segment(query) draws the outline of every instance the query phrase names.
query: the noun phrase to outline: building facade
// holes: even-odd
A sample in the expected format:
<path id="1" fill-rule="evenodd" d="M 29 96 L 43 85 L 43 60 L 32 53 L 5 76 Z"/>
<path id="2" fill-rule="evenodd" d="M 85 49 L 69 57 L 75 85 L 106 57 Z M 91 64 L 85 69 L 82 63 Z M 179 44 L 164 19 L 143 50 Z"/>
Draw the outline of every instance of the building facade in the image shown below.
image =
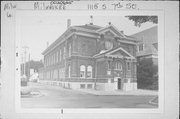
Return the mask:
<path id="1" fill-rule="evenodd" d="M 137 59 L 137 76 L 138 88 L 149 89 L 154 90 L 158 90 L 158 34 L 158 27 L 156 26 L 150 28 L 137 33 L 131 36 L 134 37 L 138 41 L 137 46 L 137 55 L 136 53 Z"/>
<path id="2" fill-rule="evenodd" d="M 44 56 L 44 67 L 39 70 L 40 82 L 48 84 L 61 86 L 65 88 L 76 89 L 85 89 L 108 90 L 122 90 L 126 91 L 131 90 L 137 90 L 136 65 L 136 41 L 131 37 L 124 35 L 122 31 L 119 31 L 116 27 L 109 23 L 109 25 L 105 27 L 101 27 L 96 25 L 90 24 L 83 25 L 79 26 L 73 26 L 69 27 L 63 34 L 42 53 Z"/>
<path id="3" fill-rule="evenodd" d="M 140 60 L 145 58 L 148 59 L 152 59 L 155 65 L 159 64 L 158 63 L 158 42 L 157 38 L 158 40 L 157 31 L 157 26 L 153 26 L 155 27 L 152 27 L 143 31 L 137 33 L 131 36 L 133 37 L 138 41 L 137 48 L 137 52 L 136 57 L 137 55 L 137 60 Z"/>

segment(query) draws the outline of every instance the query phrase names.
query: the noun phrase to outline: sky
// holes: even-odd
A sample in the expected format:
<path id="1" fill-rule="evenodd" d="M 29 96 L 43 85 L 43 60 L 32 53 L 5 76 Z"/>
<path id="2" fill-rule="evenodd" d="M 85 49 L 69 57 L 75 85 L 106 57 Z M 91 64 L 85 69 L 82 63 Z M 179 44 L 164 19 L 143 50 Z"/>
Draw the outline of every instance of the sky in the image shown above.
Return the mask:
<path id="1" fill-rule="evenodd" d="M 71 19 L 71 26 L 76 25 L 82 25 L 89 24 L 91 20 L 89 16 L 79 16 L 73 15 L 75 16 L 41 16 L 37 17 L 33 16 L 26 16 L 21 19 L 20 26 L 20 34 L 21 47 L 27 46 L 28 47 L 27 52 L 28 52 L 26 58 L 30 52 L 30 59 L 33 60 L 38 61 L 42 59 L 43 59 L 43 55 L 41 54 L 47 47 L 47 43 L 48 41 L 49 45 L 51 44 L 67 30 L 67 19 Z M 123 30 L 125 35 L 131 35 L 141 31 L 149 28 L 155 26 L 155 24 L 151 23 L 148 22 L 143 24 L 139 27 L 134 26 L 134 22 L 123 16 L 93 16 L 93 24 L 96 25 L 104 27 L 108 25 L 109 21 L 110 22 L 119 30 Z M 24 52 L 24 49 L 22 48 L 21 52 Z"/>

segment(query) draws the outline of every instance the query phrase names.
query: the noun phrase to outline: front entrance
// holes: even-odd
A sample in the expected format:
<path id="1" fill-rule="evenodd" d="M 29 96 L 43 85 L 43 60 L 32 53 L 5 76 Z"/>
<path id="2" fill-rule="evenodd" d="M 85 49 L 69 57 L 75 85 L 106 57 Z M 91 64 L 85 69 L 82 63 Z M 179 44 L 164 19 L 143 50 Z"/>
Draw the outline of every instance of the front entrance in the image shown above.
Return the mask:
<path id="1" fill-rule="evenodd" d="M 119 77 L 118 79 L 118 86 L 117 84 L 118 88 L 118 89 L 122 89 L 121 79 Z"/>

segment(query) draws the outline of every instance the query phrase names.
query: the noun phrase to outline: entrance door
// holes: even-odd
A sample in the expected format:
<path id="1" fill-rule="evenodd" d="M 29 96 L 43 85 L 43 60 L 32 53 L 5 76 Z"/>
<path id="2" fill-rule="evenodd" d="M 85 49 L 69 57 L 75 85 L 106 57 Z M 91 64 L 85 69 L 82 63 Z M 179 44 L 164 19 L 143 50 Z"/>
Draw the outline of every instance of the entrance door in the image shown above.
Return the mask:
<path id="1" fill-rule="evenodd" d="M 123 88 L 121 86 L 121 80 L 122 79 L 118 78 L 118 89 L 119 89 Z"/>

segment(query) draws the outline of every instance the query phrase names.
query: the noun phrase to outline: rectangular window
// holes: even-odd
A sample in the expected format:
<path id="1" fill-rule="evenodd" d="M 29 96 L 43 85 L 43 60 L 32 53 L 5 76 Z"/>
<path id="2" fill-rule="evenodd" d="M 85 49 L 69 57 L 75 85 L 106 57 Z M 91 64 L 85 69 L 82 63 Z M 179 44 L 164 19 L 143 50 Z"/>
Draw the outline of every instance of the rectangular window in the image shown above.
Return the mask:
<path id="1" fill-rule="evenodd" d="M 51 57 L 51 66 L 53 63 L 53 54 Z"/>
<path id="2" fill-rule="evenodd" d="M 92 84 L 87 84 L 87 88 L 90 89 L 92 89 Z"/>
<path id="3" fill-rule="evenodd" d="M 63 54 L 63 59 L 65 59 L 65 55 L 66 51 L 65 50 L 65 46 L 63 50 L 64 51 Z"/>
<path id="4" fill-rule="evenodd" d="M 145 50 L 144 49 L 144 44 L 142 43 L 138 45 L 138 52 Z"/>
<path id="5" fill-rule="evenodd" d="M 54 52 L 54 64 L 56 64 L 56 54 Z"/>
<path id="6" fill-rule="evenodd" d="M 59 62 L 61 62 L 61 50 L 60 48 L 59 55 Z"/>
<path id="7" fill-rule="evenodd" d="M 122 70 L 122 63 L 120 62 L 116 62 L 115 65 L 115 70 Z"/>
<path id="8" fill-rule="evenodd" d="M 80 84 L 80 88 L 83 89 L 85 88 L 85 84 Z"/>
<path id="9" fill-rule="evenodd" d="M 71 68 L 69 64 L 68 69 L 68 78 L 72 77 L 71 76 Z"/>
<path id="10" fill-rule="evenodd" d="M 56 63 L 58 63 L 58 52 L 56 52 Z"/>
<path id="11" fill-rule="evenodd" d="M 69 58 L 71 55 L 71 44 L 69 44 L 68 55 Z"/>
<path id="12" fill-rule="evenodd" d="M 109 70 L 110 68 L 111 70 L 111 62 L 109 60 L 107 65 L 109 66 L 107 66 Z"/>
<path id="13" fill-rule="evenodd" d="M 130 70 L 130 62 L 127 62 L 127 70 Z"/>

